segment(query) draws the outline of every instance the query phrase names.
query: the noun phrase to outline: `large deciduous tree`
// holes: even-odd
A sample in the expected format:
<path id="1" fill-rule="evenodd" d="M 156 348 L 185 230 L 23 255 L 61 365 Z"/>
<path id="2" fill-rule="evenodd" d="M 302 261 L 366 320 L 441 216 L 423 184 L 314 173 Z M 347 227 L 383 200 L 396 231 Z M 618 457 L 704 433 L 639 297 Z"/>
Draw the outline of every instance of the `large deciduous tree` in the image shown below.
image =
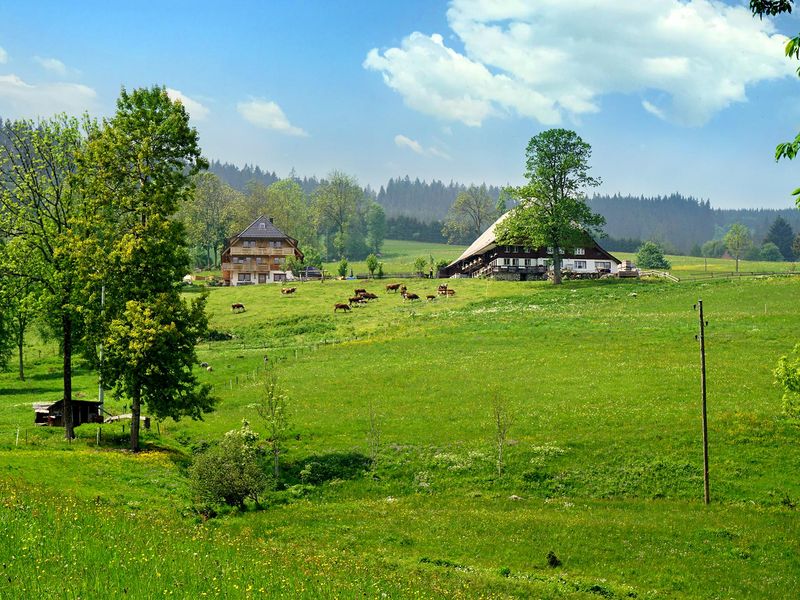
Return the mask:
<path id="1" fill-rule="evenodd" d="M 359 205 L 363 200 L 364 193 L 354 178 L 338 171 L 333 171 L 328 178 L 314 193 L 312 201 L 312 208 L 315 220 L 319 231 L 332 239 L 332 247 L 338 258 L 344 258 L 347 243 L 347 234 L 351 220 L 356 213 Z"/>
<path id="2" fill-rule="evenodd" d="M 509 194 L 519 203 L 507 217 L 497 225 L 495 233 L 499 244 L 522 244 L 535 247 L 546 246 L 552 250 L 553 270 L 553 284 L 561 284 L 561 264 L 564 253 L 586 243 L 588 235 L 599 235 L 606 220 L 600 215 L 592 212 L 583 193 L 584 188 L 598 186 L 601 181 L 589 175 L 591 151 L 591 146 L 573 131 L 562 129 L 550 129 L 531 138 L 526 151 L 526 185 L 508 189 Z"/>
<path id="3" fill-rule="evenodd" d="M 5 276 L 29 280 L 41 286 L 40 304 L 45 323 L 59 337 L 62 355 L 63 400 L 65 435 L 68 440 L 74 437 L 72 414 L 72 358 L 80 333 L 80 318 L 76 294 L 78 289 L 77 271 L 71 236 L 82 234 L 74 219 L 82 208 L 83 198 L 73 179 L 77 169 L 76 157 L 84 142 L 84 129 L 77 119 L 62 116 L 37 122 L 26 120 L 4 122 L 0 143 L 0 237 L 5 237 L 13 248 L 3 267 Z"/>
<path id="4" fill-rule="evenodd" d="M 479 236 L 498 216 L 497 203 L 493 201 L 487 190 L 485 185 L 477 186 L 473 185 L 458 194 L 446 217 L 442 231 L 449 243 L 469 242 Z"/>
<path id="5" fill-rule="evenodd" d="M 736 261 L 736 272 L 739 272 L 739 259 L 752 247 L 753 243 L 749 229 L 744 225 L 736 223 L 731 226 L 724 239 L 725 246 L 732 256 Z"/>
<path id="6" fill-rule="evenodd" d="M 188 304 L 181 298 L 177 284 L 189 268 L 183 224 L 174 217 L 183 204 L 193 197 L 192 177 L 207 166 L 198 144 L 198 137 L 182 104 L 171 101 L 163 87 L 122 91 L 114 114 L 90 140 L 80 159 L 88 209 L 83 217 L 94 236 L 74 242 L 82 251 L 89 302 L 98 305 L 99 286 L 106 284 L 105 318 L 92 320 L 93 341 L 104 344 L 103 383 L 132 401 L 131 449 L 139 450 L 139 428 L 142 405 L 157 418 L 199 417 L 215 405 L 208 385 L 199 385 L 191 367 L 196 363 L 195 345 L 208 325 L 204 313 L 205 297 Z"/>
<path id="7" fill-rule="evenodd" d="M 193 246 L 201 248 L 205 255 L 205 264 L 207 269 L 219 265 L 219 258 L 232 218 L 230 208 L 239 194 L 213 174 L 205 172 L 196 175 L 194 181 L 195 193 L 184 205 L 180 210 L 179 215 L 186 228 L 188 240 Z"/>

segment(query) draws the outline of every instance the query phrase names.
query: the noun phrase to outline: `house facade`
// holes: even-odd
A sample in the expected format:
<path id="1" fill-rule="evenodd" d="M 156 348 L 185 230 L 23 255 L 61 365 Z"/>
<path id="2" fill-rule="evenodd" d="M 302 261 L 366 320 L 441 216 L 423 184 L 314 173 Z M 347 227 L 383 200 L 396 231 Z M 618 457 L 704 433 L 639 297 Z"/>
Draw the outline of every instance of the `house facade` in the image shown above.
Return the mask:
<path id="1" fill-rule="evenodd" d="M 222 255 L 222 276 L 225 285 L 250 285 L 285 281 L 287 277 L 287 259 L 292 256 L 301 261 L 304 257 L 297 245 L 297 241 L 282 232 L 274 226 L 272 219 L 262 215 L 236 236 L 227 240 Z"/>
<path id="2" fill-rule="evenodd" d="M 546 278 L 552 267 L 554 248 L 500 245 L 496 243 L 495 227 L 511 213 L 505 213 L 468 247 L 463 254 L 439 273 L 439 277 L 493 277 L 497 279 L 518 280 L 530 280 Z M 560 253 L 562 258 L 561 267 L 563 273 L 571 273 L 580 277 L 596 277 L 602 274 L 616 274 L 620 260 L 606 251 L 587 234 L 582 245 L 566 252 L 562 249 Z"/>

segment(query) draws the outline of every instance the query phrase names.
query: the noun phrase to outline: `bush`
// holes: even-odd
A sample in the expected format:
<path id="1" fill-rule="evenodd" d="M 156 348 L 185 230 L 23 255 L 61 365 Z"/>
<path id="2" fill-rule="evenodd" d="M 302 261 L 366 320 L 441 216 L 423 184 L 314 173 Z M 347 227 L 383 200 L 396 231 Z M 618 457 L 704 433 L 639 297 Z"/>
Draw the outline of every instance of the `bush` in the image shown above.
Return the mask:
<path id="1" fill-rule="evenodd" d="M 759 256 L 762 261 L 778 262 L 785 260 L 779 249 L 773 242 L 767 242 L 762 245 Z"/>
<path id="2" fill-rule="evenodd" d="M 257 446 L 258 434 L 251 429 L 247 421 L 243 421 L 241 429 L 229 431 L 220 442 L 197 455 L 190 469 L 190 483 L 200 504 L 204 507 L 211 507 L 222 504 L 243 507 L 246 499 L 251 499 L 258 503 L 259 497 L 267 487 L 268 479 L 262 466 L 263 454 Z"/>
<path id="3" fill-rule="evenodd" d="M 703 256 L 709 258 L 718 258 L 722 257 L 726 250 L 726 246 L 723 240 L 711 240 L 704 243 L 701 250 Z"/>
<path id="4" fill-rule="evenodd" d="M 375 272 L 379 266 L 379 262 L 375 254 L 370 254 L 366 259 L 366 265 L 370 275 L 374 277 Z"/>
<path id="5" fill-rule="evenodd" d="M 636 263 L 639 268 L 650 269 L 671 269 L 671 264 L 664 256 L 662 248 L 656 243 L 651 241 L 647 241 L 642 244 L 637 253 L 636 258 Z"/>
<path id="6" fill-rule="evenodd" d="M 326 455 L 317 455 L 308 457 L 303 463 L 304 467 L 299 474 L 301 481 L 306 484 L 317 485 L 335 479 L 351 479 L 364 473 L 371 465 L 370 459 L 361 453 L 351 452 L 349 453 L 334 453 Z"/>
<path id="7" fill-rule="evenodd" d="M 348 266 L 348 262 L 346 258 L 342 258 L 338 264 L 337 269 L 338 275 L 341 277 L 346 277 L 347 273 Z"/>
<path id="8" fill-rule="evenodd" d="M 428 263 L 428 259 L 425 257 L 418 257 L 413 264 L 413 268 L 415 273 L 420 276 L 424 274 L 426 267 Z"/>
<path id="9" fill-rule="evenodd" d="M 384 276 L 384 265 L 383 261 L 378 263 L 377 272 L 377 277 L 379 278 L 383 278 Z"/>

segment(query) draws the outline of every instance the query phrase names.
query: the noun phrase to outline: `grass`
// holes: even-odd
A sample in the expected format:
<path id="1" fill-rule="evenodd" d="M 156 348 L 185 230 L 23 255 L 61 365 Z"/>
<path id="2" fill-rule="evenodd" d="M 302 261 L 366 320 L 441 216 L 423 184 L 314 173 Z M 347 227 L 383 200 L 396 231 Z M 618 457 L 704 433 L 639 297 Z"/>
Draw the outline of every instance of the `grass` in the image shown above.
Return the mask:
<path id="1" fill-rule="evenodd" d="M 124 451 L 120 425 L 104 426 L 102 443 L 96 447 L 96 425 L 80 426 L 78 441 L 66 445 L 55 430 L 32 429 L 30 402 L 59 393 L 56 348 L 33 340 L 29 382 L 19 383 L 11 372 L 0 376 L 0 561 L 11 586 L 0 587 L 0 598 L 59 594 L 65 582 L 75 598 L 127 592 L 134 597 L 190 596 L 393 597 L 641 597 L 793 597 L 800 582 L 796 504 L 800 500 L 798 426 L 780 415 L 780 399 L 770 374 L 778 358 L 794 345 L 800 321 L 796 308 L 800 279 L 779 277 L 691 282 L 571 282 L 557 289 L 544 283 L 457 281 L 455 297 L 413 304 L 377 289 L 381 299 L 351 313 L 334 315 L 332 305 L 352 293 L 353 282 L 304 283 L 293 297 L 282 297 L 276 285 L 213 289 L 208 300 L 212 328 L 232 334 L 233 340 L 202 344 L 199 356 L 214 368 L 199 374 L 220 396 L 219 409 L 200 422 L 167 422 L 144 436 L 147 452 L 134 456 Z M 257 400 L 265 353 L 276 367 L 291 399 L 292 436 L 283 463 L 285 489 L 269 494 L 263 510 L 233 511 L 204 523 L 195 513 L 185 471 L 193 447 L 236 427 L 244 417 L 261 429 L 251 405 Z M 697 316 L 690 307 L 702 296 L 707 314 L 712 506 L 702 505 L 702 451 L 699 438 Z M 491 417 L 493 395 L 503 397 L 516 413 L 503 477 L 496 475 Z M 348 467 L 367 454 L 369 403 L 375 405 L 381 425 L 381 451 L 374 471 Z M 80 369 L 74 386 L 88 397 L 97 392 L 93 374 Z M 409 289 L 423 295 L 434 292 L 437 281 L 408 280 Z M 299 473 L 314 462 L 323 474 L 312 484 Z M 563 566 L 548 567 L 547 553 L 557 554 Z M 244 302 L 247 312 L 231 314 L 232 302 Z M 15 446 L 17 424 L 28 437 Z"/>
<path id="2" fill-rule="evenodd" d="M 414 261 L 419 257 L 423 257 L 427 260 L 432 256 L 435 262 L 441 260 L 454 261 L 467 247 L 435 243 L 398 240 L 385 240 L 379 260 L 384 263 L 384 270 L 385 274 L 400 273 L 412 273 Z M 354 274 L 367 274 L 368 270 L 365 261 L 354 261 L 349 264 L 349 269 L 353 270 Z M 333 261 L 324 264 L 326 270 L 335 275 L 337 271 L 338 261 Z"/>
<path id="3" fill-rule="evenodd" d="M 674 275 L 680 278 L 699 278 L 725 274 L 731 274 L 736 272 L 736 263 L 735 259 L 693 257 L 689 256 L 668 255 L 666 257 L 672 265 L 669 271 Z M 739 272 L 743 274 L 758 273 L 794 273 L 800 271 L 797 264 L 793 262 L 776 262 L 739 260 Z M 631 260 L 635 262 L 636 253 L 615 252 L 614 255 L 621 260 Z"/>

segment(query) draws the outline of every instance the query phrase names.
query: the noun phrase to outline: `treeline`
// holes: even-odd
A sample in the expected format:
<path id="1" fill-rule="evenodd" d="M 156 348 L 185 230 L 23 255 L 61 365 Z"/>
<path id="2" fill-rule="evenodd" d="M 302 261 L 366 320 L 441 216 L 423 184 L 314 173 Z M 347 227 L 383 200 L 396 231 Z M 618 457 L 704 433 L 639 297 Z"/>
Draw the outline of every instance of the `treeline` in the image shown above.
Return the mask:
<path id="1" fill-rule="evenodd" d="M 695 245 L 700 245 L 709 240 L 722 238 L 733 223 L 744 224 L 751 232 L 754 240 L 765 239 L 776 217 L 783 217 L 795 230 L 800 229 L 800 212 L 795 209 L 713 209 L 709 200 L 700 200 L 675 193 L 667 196 L 650 197 L 613 195 L 595 195 L 588 201 L 592 209 L 606 218 L 605 232 L 612 238 L 624 238 L 656 241 L 670 253 L 689 254 Z"/>
<path id="2" fill-rule="evenodd" d="M 390 179 L 386 186 L 381 186 L 376 197 L 376 201 L 383 206 L 388 216 L 411 216 L 424 222 L 440 221 L 444 219 L 459 194 L 468 190 L 469 186 L 463 184 L 451 182 L 446 185 L 438 179 L 428 182 L 417 179 L 412 181 L 408 175 L 403 178 Z M 493 201 L 497 200 L 502 188 L 495 186 L 486 186 L 487 193 Z"/>

